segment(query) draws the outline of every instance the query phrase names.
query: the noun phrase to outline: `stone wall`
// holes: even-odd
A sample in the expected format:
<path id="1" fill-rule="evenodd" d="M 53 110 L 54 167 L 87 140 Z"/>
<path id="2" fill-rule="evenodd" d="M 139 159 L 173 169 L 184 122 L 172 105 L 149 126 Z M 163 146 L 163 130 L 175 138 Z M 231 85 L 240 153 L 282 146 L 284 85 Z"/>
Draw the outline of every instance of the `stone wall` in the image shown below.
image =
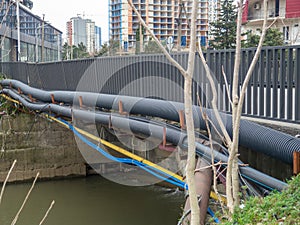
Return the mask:
<path id="1" fill-rule="evenodd" d="M 47 120 L 38 116 L 25 114 L 20 114 L 15 117 L 7 116 L 1 116 L 0 133 L 0 182 L 3 182 L 12 163 L 16 159 L 17 163 L 10 177 L 9 181 L 21 181 L 31 179 L 36 176 L 37 172 L 40 172 L 40 178 L 47 178 L 71 176 L 86 176 L 86 169 L 85 162 L 78 149 L 72 132 L 58 124 Z"/>

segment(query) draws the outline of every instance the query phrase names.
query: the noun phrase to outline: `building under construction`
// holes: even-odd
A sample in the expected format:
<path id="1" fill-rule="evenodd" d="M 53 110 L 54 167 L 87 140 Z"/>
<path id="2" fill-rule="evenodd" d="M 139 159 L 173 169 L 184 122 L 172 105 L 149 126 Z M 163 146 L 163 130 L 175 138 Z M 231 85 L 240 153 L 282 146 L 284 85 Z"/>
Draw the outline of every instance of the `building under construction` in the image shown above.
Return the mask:
<path id="1" fill-rule="evenodd" d="M 165 40 L 170 37 L 171 39 L 177 47 L 184 48 L 189 45 L 190 27 L 190 21 L 192 10 L 192 0 L 134 0 L 132 1 L 146 23 L 154 32 L 154 33 L 159 40 Z M 119 41 L 121 48 L 125 51 L 129 51 L 136 48 L 136 42 L 137 32 L 139 32 L 140 23 L 137 16 L 133 11 L 126 0 L 109 0 L 109 31 L 110 39 Z M 209 23 L 212 19 L 216 21 L 219 3 L 219 0 L 203 0 L 198 2 L 197 30 L 197 35 L 202 46 L 207 46 L 209 37 Z M 146 43 L 150 36 L 144 33 L 144 39 Z"/>

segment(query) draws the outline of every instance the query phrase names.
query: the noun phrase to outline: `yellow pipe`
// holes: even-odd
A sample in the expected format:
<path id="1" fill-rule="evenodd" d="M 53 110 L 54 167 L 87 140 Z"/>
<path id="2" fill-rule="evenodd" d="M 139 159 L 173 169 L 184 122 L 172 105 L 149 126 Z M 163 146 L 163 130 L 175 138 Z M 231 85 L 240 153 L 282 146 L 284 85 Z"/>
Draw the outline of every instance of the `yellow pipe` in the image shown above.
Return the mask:
<path id="1" fill-rule="evenodd" d="M 183 181 L 183 177 L 180 176 L 175 173 L 165 169 L 162 167 L 149 161 L 130 152 L 122 148 L 104 140 L 89 133 L 81 129 L 74 126 L 73 126 L 75 130 L 79 132 L 81 134 L 110 148 L 124 155 L 143 163 L 147 165 L 157 169 L 163 172 L 180 180 Z M 63 126 L 68 127 L 66 124 L 60 121 L 53 117 L 49 116 L 47 117 L 59 123 L 65 125 Z"/>
<path id="2" fill-rule="evenodd" d="M 170 171 L 165 169 L 162 167 L 151 162 L 128 151 L 122 148 L 104 140 L 89 133 L 81 129 L 74 126 L 73 126 L 79 133 L 95 141 L 99 142 L 104 145 L 120 153 L 129 157 L 161 171 L 182 181 L 184 180 L 183 177 L 176 174 Z M 226 198 L 222 196 L 219 197 L 215 192 L 211 191 L 210 193 L 210 197 L 214 198 L 216 200 L 220 200 L 225 203 L 226 203 Z M 69 126 L 61 121 L 47 114 L 44 114 L 47 118 L 52 120 L 56 122 L 69 129 Z M 20 104 L 20 102 L 7 96 L 8 95 L 1 94 L 2 97 L 6 98 L 6 99 L 15 103 Z"/>
<path id="3" fill-rule="evenodd" d="M 143 163 L 147 165 L 157 169 L 182 181 L 184 180 L 182 176 L 180 176 L 153 163 L 128 151 L 122 148 L 104 140 L 89 133 L 81 129 L 74 126 L 74 129 L 83 135 L 106 146 L 124 155 Z M 214 198 L 216 200 L 220 200 L 225 203 L 226 203 L 226 199 L 222 196 L 218 196 L 215 192 L 211 191 L 210 193 L 210 197 Z M 66 124 L 60 121 L 53 117 L 49 116 L 47 116 L 51 119 L 65 126 L 65 127 L 69 127 Z"/>
<path id="4" fill-rule="evenodd" d="M 76 130 L 80 133 L 92 139 L 93 140 L 97 141 L 106 146 L 124 155 L 143 163 L 147 165 L 157 169 L 163 172 L 180 180 L 183 181 L 183 177 L 180 176 L 175 173 L 165 169 L 162 167 L 134 154 L 122 148 L 104 140 L 97 137 L 88 133 L 87 132 L 75 127 Z"/>
<path id="5" fill-rule="evenodd" d="M 4 94 L 1 94 L 2 97 L 8 100 L 17 104 L 20 104 L 20 102 Z"/>

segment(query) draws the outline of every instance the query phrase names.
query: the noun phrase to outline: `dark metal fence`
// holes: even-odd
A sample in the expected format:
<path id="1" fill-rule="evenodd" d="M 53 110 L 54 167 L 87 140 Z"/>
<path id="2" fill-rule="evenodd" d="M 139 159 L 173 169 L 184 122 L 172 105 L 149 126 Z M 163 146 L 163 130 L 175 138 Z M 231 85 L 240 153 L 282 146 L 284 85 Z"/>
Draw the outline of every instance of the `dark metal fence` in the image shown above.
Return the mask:
<path id="1" fill-rule="evenodd" d="M 2 63 L 2 72 L 9 77 L 22 81 L 34 87 L 50 90 L 73 90 L 88 91 L 105 93 L 157 98 L 182 102 L 184 81 L 179 71 L 167 61 L 163 55 L 157 54 L 155 55 L 144 55 L 113 57 L 108 57 L 49 63 L 41 63 L 37 64 L 20 62 Z M 300 46 L 285 46 L 283 47 L 267 47 L 263 49 L 255 68 L 247 90 L 243 111 L 244 115 L 300 123 Z M 231 91 L 231 85 L 235 54 L 234 50 L 208 50 L 205 56 L 216 81 L 216 87 L 218 91 L 218 106 L 221 111 L 230 112 L 230 105 L 226 93 L 224 73 Z M 200 101 L 203 106 L 208 107 L 212 96 L 209 84 L 199 56 L 197 56 L 195 69 L 192 96 L 195 105 Z M 242 49 L 242 58 L 240 72 L 240 81 L 244 79 L 256 49 Z M 187 67 L 188 53 L 176 53 L 172 55 L 183 67 Z"/>

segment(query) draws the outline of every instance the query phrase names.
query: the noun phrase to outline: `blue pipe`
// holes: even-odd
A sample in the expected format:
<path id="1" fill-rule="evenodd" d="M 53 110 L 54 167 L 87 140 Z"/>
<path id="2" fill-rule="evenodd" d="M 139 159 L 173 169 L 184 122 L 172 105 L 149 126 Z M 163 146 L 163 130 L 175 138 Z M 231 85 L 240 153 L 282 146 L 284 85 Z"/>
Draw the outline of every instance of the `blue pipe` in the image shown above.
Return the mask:
<path id="1" fill-rule="evenodd" d="M 154 171 L 154 170 L 162 174 L 162 175 L 169 176 L 169 175 L 155 168 L 138 161 L 133 159 L 125 158 L 121 158 L 115 157 L 111 155 L 98 146 L 88 140 L 75 129 L 73 125 L 72 125 L 66 121 L 58 118 L 58 120 L 62 122 L 67 125 L 68 125 L 69 129 L 86 144 L 99 152 L 109 159 L 116 162 L 132 164 L 137 166 L 142 169 L 156 177 L 181 188 L 188 190 L 188 187 L 186 183 L 174 177 L 164 177 Z M 220 223 L 218 219 L 213 212 L 209 206 L 207 210 L 207 211 L 213 218 L 216 223 Z"/>
<path id="2" fill-rule="evenodd" d="M 116 162 L 131 164 L 135 165 L 148 172 L 160 179 L 168 182 L 174 185 L 184 189 L 188 186 L 182 181 L 174 177 L 170 176 L 162 171 L 138 161 L 133 159 L 125 158 L 121 158 L 115 157 L 111 155 L 95 144 L 88 140 L 75 129 L 71 124 L 64 120 L 60 119 L 58 119 L 62 122 L 67 125 L 68 125 L 69 129 L 82 141 L 91 147 L 96 150 L 104 156 L 109 159 Z M 161 175 L 167 176 L 169 177 L 164 177 Z M 156 173 L 157 172 L 161 173 L 160 174 Z"/>
<path id="3" fill-rule="evenodd" d="M 85 105 L 95 107 L 103 108 L 109 110 L 118 110 L 118 102 L 122 100 L 123 106 L 123 110 L 131 114 L 158 117 L 169 120 L 179 122 L 178 110 L 184 110 L 184 105 L 178 102 L 166 101 L 161 100 L 126 96 L 122 96 L 83 92 L 59 91 L 45 91 L 35 88 L 30 87 L 22 82 L 15 80 L 7 79 L 0 81 L 0 84 L 5 87 L 9 87 L 11 86 L 16 89 L 20 88 L 23 93 L 33 95 L 31 96 L 45 102 L 52 102 L 51 95 L 54 95 L 56 101 L 75 105 L 79 105 L 79 96 L 81 96 Z M 300 139 L 284 133 L 257 124 L 246 120 L 241 120 L 240 131 L 239 145 L 246 147 L 257 152 L 261 152 L 289 164 L 293 164 L 293 151 L 300 151 Z M 206 130 L 206 125 L 202 118 L 202 114 L 198 106 L 193 106 L 193 111 L 195 128 L 200 128 Z M 232 136 L 232 118 L 230 114 L 220 113 L 223 121 L 230 136 Z M 205 109 L 207 114 L 214 124 L 218 124 L 215 117 L 213 110 L 209 109 Z"/>
<path id="4" fill-rule="evenodd" d="M 32 110 L 45 112 L 50 113 L 54 113 L 71 118 L 73 116 L 76 118 L 88 121 L 95 122 L 105 125 L 109 125 L 109 120 L 114 121 L 114 126 L 120 129 L 128 130 L 129 127 L 132 132 L 139 135 L 143 135 L 147 136 L 151 135 L 160 138 L 163 136 L 163 131 L 162 126 L 155 124 L 146 124 L 143 122 L 122 117 L 116 115 L 112 115 L 108 113 L 100 112 L 97 113 L 93 112 L 75 109 L 72 110 L 71 108 L 49 103 L 43 104 L 31 103 L 27 101 L 18 94 L 11 90 L 7 89 L 3 89 L 1 92 L 8 95 L 22 103 L 26 107 Z M 240 167 L 242 175 L 244 172 L 249 177 L 260 182 L 265 184 L 280 191 L 288 185 L 283 182 L 262 173 L 249 167 Z M 178 145 L 184 148 L 187 144 L 186 134 L 180 130 L 173 129 L 167 127 L 166 132 L 166 137 L 167 141 L 175 145 Z M 198 150 L 198 155 L 205 157 L 210 160 L 211 158 L 211 149 L 199 143 L 196 143 L 196 150 Z M 215 158 L 218 161 L 227 162 L 228 157 L 221 153 L 214 150 L 213 149 Z"/>
<path id="5" fill-rule="evenodd" d="M 121 101 L 123 105 L 123 110 L 131 114 L 158 117 L 173 121 L 179 121 L 178 110 L 184 110 L 184 105 L 178 102 L 166 101 L 161 100 L 135 97 L 110 95 L 104 94 L 84 92 L 58 91 L 45 91 L 35 88 L 30 87 L 22 82 L 14 80 L 7 79 L 0 81 L 0 84 L 5 87 L 9 87 L 11 86 L 16 89 L 20 88 L 23 93 L 33 95 L 31 96 L 45 102 L 52 102 L 51 95 L 53 94 L 56 101 L 71 104 L 79 105 L 79 96 L 81 96 L 85 105 L 95 107 L 103 108 L 109 110 L 118 110 L 118 102 Z M 241 120 L 240 131 L 239 145 L 258 152 L 261 152 L 284 162 L 291 165 L 293 161 L 293 152 L 296 151 L 300 152 L 300 139 L 296 138 L 292 136 L 257 124 L 246 120 Z M 196 128 L 200 128 L 206 130 L 206 125 L 202 118 L 202 114 L 198 106 L 193 106 L 194 123 Z M 220 113 L 223 121 L 230 136 L 232 136 L 232 119 L 231 115 Z M 205 109 L 207 114 L 214 124 L 218 124 L 215 118 L 213 110 L 209 109 Z"/>

